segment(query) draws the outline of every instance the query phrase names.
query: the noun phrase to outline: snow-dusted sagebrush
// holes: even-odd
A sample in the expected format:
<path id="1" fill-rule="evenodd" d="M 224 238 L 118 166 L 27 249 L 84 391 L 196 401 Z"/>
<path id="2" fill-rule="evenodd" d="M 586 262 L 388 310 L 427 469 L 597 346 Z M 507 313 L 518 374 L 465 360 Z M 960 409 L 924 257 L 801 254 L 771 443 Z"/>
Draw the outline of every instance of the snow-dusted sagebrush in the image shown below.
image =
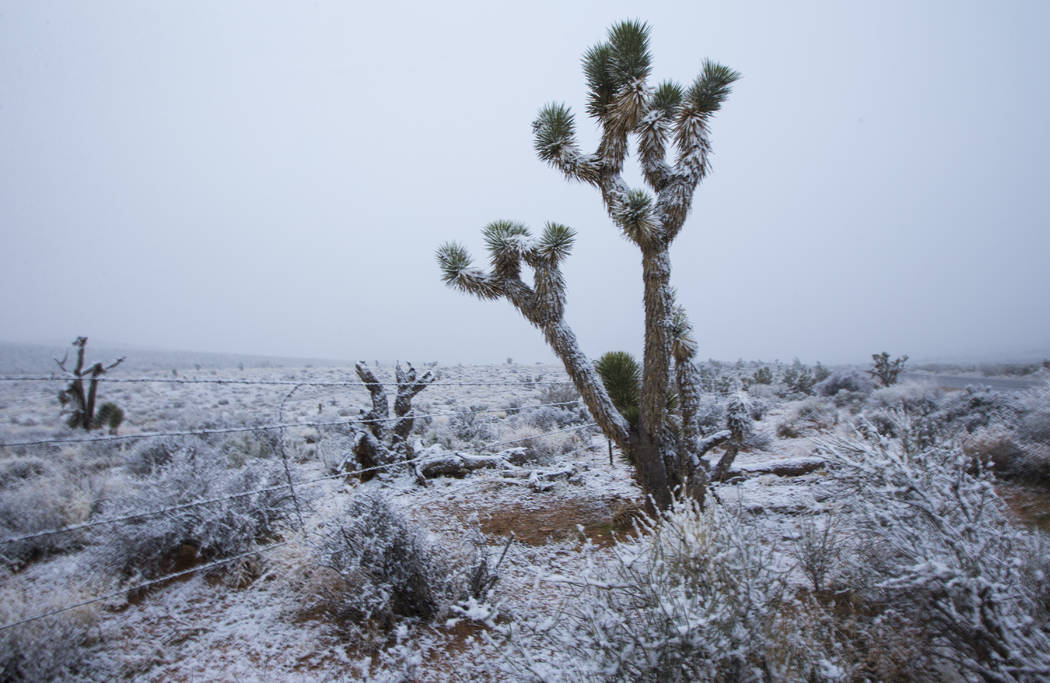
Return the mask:
<path id="1" fill-rule="evenodd" d="M 275 460 L 254 459 L 239 467 L 229 467 L 226 456 L 201 440 L 184 442 L 174 453 L 166 452 L 167 461 L 154 468 L 152 476 L 132 482 L 131 489 L 104 509 L 104 515 L 114 517 L 156 510 L 207 499 L 220 499 L 209 503 L 126 521 L 107 529 L 98 544 L 95 554 L 98 565 L 110 571 L 125 575 L 140 574 L 151 578 L 204 561 L 213 561 L 248 551 L 259 543 L 279 535 L 293 509 L 293 503 L 281 464 Z M 272 487 L 276 489 L 248 495 L 236 495 Z M 149 458 L 132 460 L 138 463 Z"/>
<path id="2" fill-rule="evenodd" d="M 487 556 L 475 546 L 454 548 L 430 536 L 427 530 L 410 520 L 379 493 L 368 492 L 354 495 L 341 513 L 324 525 L 315 551 L 314 566 L 304 585 L 308 601 L 352 637 L 366 642 L 382 637 L 404 621 L 428 621 L 453 614 L 456 603 L 471 598 L 482 599 L 493 582 L 488 572 Z"/>
<path id="3" fill-rule="evenodd" d="M 909 417 L 898 413 L 895 439 L 867 429 L 865 438 L 841 438 L 824 441 L 823 448 L 833 465 L 834 476 L 852 489 L 850 525 L 858 545 L 869 550 L 861 557 L 878 559 L 854 568 L 857 575 L 867 579 L 861 588 L 872 603 L 882 605 L 888 615 L 916 626 L 929 641 L 931 653 L 963 670 L 993 680 L 1033 680 L 1050 675 L 1050 636 L 1045 585 L 1050 567 L 1039 535 L 1013 527 L 993 486 L 993 478 L 980 461 L 970 457 L 951 441 L 930 445 L 913 435 Z"/>
<path id="4" fill-rule="evenodd" d="M 510 648 L 506 666 L 515 675 L 538 680 L 690 681 L 703 680 L 794 680 L 835 678 L 843 669 L 834 662 L 835 652 L 819 653 L 818 640 L 799 609 L 784 609 L 791 600 L 784 565 L 778 565 L 773 547 L 763 540 L 751 517 L 710 502 L 703 510 L 695 502 L 678 500 L 660 519 L 642 518 L 636 538 L 616 544 L 611 562 L 590 546 L 587 567 L 580 575 L 551 577 L 547 580 L 576 588 L 557 616 L 537 625 L 510 624 L 502 630 Z"/>

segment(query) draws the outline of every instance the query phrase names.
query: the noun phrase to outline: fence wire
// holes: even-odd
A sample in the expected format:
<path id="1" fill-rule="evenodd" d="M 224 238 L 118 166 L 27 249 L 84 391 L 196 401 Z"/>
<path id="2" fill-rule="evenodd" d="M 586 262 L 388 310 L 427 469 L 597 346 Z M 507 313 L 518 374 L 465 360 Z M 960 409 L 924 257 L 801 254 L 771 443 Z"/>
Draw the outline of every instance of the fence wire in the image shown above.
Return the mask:
<path id="1" fill-rule="evenodd" d="M 259 494 L 289 489 L 291 485 L 286 483 L 210 498 L 202 499 L 167 507 L 144 511 L 139 511 L 115 517 L 91 521 L 0 539 L 0 546 L 65 533 L 70 533 L 95 527 L 146 518 Z M 314 485 L 323 482 L 423 462 L 433 456 L 419 456 L 414 458 L 320 477 L 297 483 L 300 488 Z M 594 421 L 517 439 L 501 441 L 484 444 L 489 449 L 585 428 L 595 426 Z"/>
<path id="2" fill-rule="evenodd" d="M 82 378 L 91 381 L 134 384 L 139 383 L 244 385 L 279 386 L 356 387 L 366 387 L 376 383 L 364 382 L 359 380 L 333 381 L 265 380 L 216 378 L 190 378 L 142 377 L 134 378 L 101 376 L 97 378 Z M 492 382 L 453 382 L 435 381 L 427 384 L 427 387 L 438 386 L 515 386 L 562 385 L 571 383 L 567 376 L 561 379 L 523 380 Z M 45 376 L 8 376 L 0 377 L 0 382 L 32 382 L 71 381 L 77 378 L 72 376 L 49 375 Z M 377 382 L 386 386 L 397 386 L 396 381 Z"/>
<path id="3" fill-rule="evenodd" d="M 267 552 L 282 546 L 288 545 L 291 541 L 284 541 L 275 543 L 227 558 L 202 565 L 143 582 L 131 587 L 125 588 L 106 594 L 29 617 L 0 626 L 0 632 L 75 609 L 114 598 L 147 588 L 151 586 L 192 574 L 228 564 L 246 557 Z"/>
<path id="4" fill-rule="evenodd" d="M 293 427 L 327 427 L 390 422 L 396 422 L 405 418 L 405 415 L 385 418 L 352 418 L 336 421 L 310 421 L 224 428 L 210 428 L 194 430 L 184 430 L 90 437 L 65 437 L 8 442 L 0 442 L 0 448 L 62 444 L 75 444 L 135 440 L 163 437 L 170 437 L 265 431 L 281 431 Z M 411 415 L 412 419 L 454 416 L 465 412 L 473 414 L 511 412 L 538 408 L 577 405 L 577 401 L 533 405 L 515 408 L 481 409 L 461 409 L 454 411 Z"/>

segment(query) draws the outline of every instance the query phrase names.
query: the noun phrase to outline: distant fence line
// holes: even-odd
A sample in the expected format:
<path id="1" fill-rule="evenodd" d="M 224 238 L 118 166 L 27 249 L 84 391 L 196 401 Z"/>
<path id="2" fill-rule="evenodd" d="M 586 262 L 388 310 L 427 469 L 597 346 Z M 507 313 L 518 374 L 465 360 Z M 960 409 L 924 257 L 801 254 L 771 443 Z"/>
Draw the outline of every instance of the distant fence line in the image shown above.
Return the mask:
<path id="1" fill-rule="evenodd" d="M 225 385 L 252 385 L 342 387 L 352 386 L 365 387 L 375 384 L 358 380 L 348 381 L 270 380 L 235 379 L 219 378 L 136 377 L 132 378 L 122 377 L 112 377 L 104 375 L 97 378 L 86 377 L 81 380 L 115 383 L 212 384 Z M 435 381 L 427 384 L 428 387 L 435 386 L 529 386 L 570 384 L 571 380 L 567 376 L 561 379 L 551 379 L 484 382 L 453 382 Z M 71 381 L 77 379 L 75 376 L 48 375 L 44 376 L 0 376 L 0 382 L 34 382 Z M 395 381 L 378 382 L 386 386 L 397 386 Z"/>
<path id="2" fill-rule="evenodd" d="M 205 428 L 194 430 L 184 430 L 90 437 L 66 437 L 8 442 L 0 442 L 0 448 L 60 444 L 76 444 L 134 440 L 164 437 L 173 437 L 266 431 L 275 431 L 295 427 L 325 427 L 344 426 L 354 424 L 370 424 L 400 421 L 406 415 L 387 418 L 353 418 L 336 421 L 315 421 L 278 423 L 249 426 L 222 428 Z M 512 412 L 545 407 L 576 405 L 577 401 L 528 405 L 515 408 L 481 409 L 461 409 L 449 412 L 414 414 L 407 416 L 415 419 L 452 416 L 465 413 L 474 414 Z"/>

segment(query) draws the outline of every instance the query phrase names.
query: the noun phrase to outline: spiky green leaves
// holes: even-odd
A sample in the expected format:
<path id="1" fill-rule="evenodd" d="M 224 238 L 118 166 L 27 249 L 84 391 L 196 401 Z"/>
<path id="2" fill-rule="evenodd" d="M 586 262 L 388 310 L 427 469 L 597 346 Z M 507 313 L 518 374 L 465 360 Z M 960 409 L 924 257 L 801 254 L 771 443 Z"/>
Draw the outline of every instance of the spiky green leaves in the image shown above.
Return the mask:
<path id="1" fill-rule="evenodd" d="M 612 64 L 615 76 L 623 83 L 635 80 L 644 80 L 649 76 L 651 69 L 651 58 L 649 52 L 649 36 L 650 28 L 644 21 L 622 21 L 609 29 L 609 44 L 612 49 Z"/>
<path id="2" fill-rule="evenodd" d="M 612 67 L 612 47 L 605 43 L 601 43 L 588 49 L 583 58 L 584 73 L 587 81 L 589 91 L 588 95 L 587 114 L 594 118 L 601 119 L 604 115 L 605 111 L 615 92 L 617 86 Z"/>
<path id="3" fill-rule="evenodd" d="M 477 269 L 471 267 L 471 259 L 465 247 L 455 242 L 445 242 L 437 250 L 435 255 L 442 272 L 442 278 L 445 284 L 483 299 L 495 299 L 501 296 L 502 292 L 497 283 Z"/>
<path id="4" fill-rule="evenodd" d="M 532 125 L 534 137 L 534 147 L 542 160 L 548 162 L 554 162 L 560 159 L 564 151 L 570 150 L 575 147 L 575 130 L 574 117 L 570 109 L 563 104 L 551 103 L 542 108 Z"/>
<path id="5" fill-rule="evenodd" d="M 683 306 L 676 304 L 673 310 L 671 326 L 672 352 L 677 362 L 687 362 L 694 356 L 697 350 L 697 343 L 692 333 L 693 327 Z"/>
<path id="6" fill-rule="evenodd" d="M 589 91 L 587 111 L 590 116 L 603 121 L 619 91 L 625 86 L 645 81 L 651 70 L 651 59 L 648 48 L 649 26 L 643 22 L 635 21 L 624 21 L 610 28 L 608 42 L 593 46 L 584 54 L 583 65 Z"/>
<path id="7" fill-rule="evenodd" d="M 709 60 L 704 60 L 701 73 L 694 82 L 685 95 L 685 105 L 686 115 L 708 115 L 718 110 L 731 92 L 731 84 L 740 78 L 739 73 L 725 66 Z"/>
<path id="8" fill-rule="evenodd" d="M 595 364 L 595 368 L 613 404 L 631 425 L 636 425 L 640 415 L 640 398 L 641 368 L 631 354 L 622 351 L 606 352 Z"/>
<path id="9" fill-rule="evenodd" d="M 520 272 L 520 262 L 528 253 L 530 249 L 530 233 L 524 225 L 511 221 L 501 220 L 489 224 L 483 230 L 483 234 L 486 245 L 490 253 L 490 258 L 495 274 L 500 277 L 515 276 Z"/>
<path id="10" fill-rule="evenodd" d="M 625 200 L 614 214 L 614 218 L 626 236 L 641 247 L 653 239 L 655 231 L 655 225 L 652 214 L 652 200 L 648 193 L 639 189 L 635 189 L 628 192 Z"/>
<path id="11" fill-rule="evenodd" d="M 555 223 L 547 223 L 545 230 L 536 247 L 538 255 L 551 264 L 556 264 L 569 255 L 575 239 L 575 232 L 567 226 Z"/>
<path id="12" fill-rule="evenodd" d="M 659 86 L 653 94 L 650 103 L 650 107 L 654 110 L 658 111 L 668 118 L 673 118 L 677 112 L 683 98 L 683 92 L 681 87 L 677 84 L 671 81 L 666 81 Z"/>

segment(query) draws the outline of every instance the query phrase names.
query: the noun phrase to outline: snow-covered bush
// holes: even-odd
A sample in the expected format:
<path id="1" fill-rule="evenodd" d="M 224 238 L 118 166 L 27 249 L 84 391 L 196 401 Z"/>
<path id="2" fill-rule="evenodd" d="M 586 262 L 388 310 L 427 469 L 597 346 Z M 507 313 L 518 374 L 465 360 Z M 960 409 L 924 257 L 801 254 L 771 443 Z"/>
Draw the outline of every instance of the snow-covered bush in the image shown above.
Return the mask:
<path id="1" fill-rule="evenodd" d="M 305 584 L 310 607 L 321 611 L 351 635 L 367 642 L 390 631 L 405 619 L 427 621 L 450 614 L 454 604 L 471 596 L 472 583 L 480 590 L 487 590 L 487 576 L 474 576 L 487 571 L 486 556 L 451 548 L 431 537 L 424 528 L 412 522 L 379 493 L 369 492 L 352 496 L 343 512 L 328 522 L 320 532 L 321 540 L 316 548 L 315 567 Z"/>
<path id="2" fill-rule="evenodd" d="M 794 539 L 788 551 L 798 564 L 799 568 L 809 580 L 814 590 L 819 593 L 828 587 L 828 583 L 833 580 L 841 564 L 843 545 L 840 532 L 835 518 L 830 515 L 826 515 L 819 519 L 808 517 L 800 522 L 798 535 Z"/>
<path id="3" fill-rule="evenodd" d="M 139 476 L 144 476 L 148 475 L 158 468 L 168 464 L 174 454 L 184 447 L 182 440 L 174 437 L 154 437 L 136 442 L 126 457 L 126 468 L 132 473 Z"/>
<path id="4" fill-rule="evenodd" d="M 528 409 L 522 414 L 522 418 L 525 423 L 534 426 L 543 431 L 549 431 L 567 426 L 581 421 L 578 412 L 570 406 L 561 407 L 549 406 L 545 406 L 532 409 Z"/>
<path id="5" fill-rule="evenodd" d="M 977 429 L 998 423 L 1010 424 L 1016 421 L 1019 410 L 1016 400 L 1009 394 L 993 390 L 985 386 L 967 386 L 963 391 L 949 393 L 941 403 L 940 407 L 932 416 L 938 423 L 948 429 L 961 430 L 972 433 Z"/>
<path id="6" fill-rule="evenodd" d="M 696 418 L 699 428 L 703 434 L 711 434 L 723 428 L 726 416 L 726 407 L 725 400 L 711 394 L 702 394 L 698 402 Z"/>
<path id="7" fill-rule="evenodd" d="M 568 383 L 547 384 L 540 390 L 539 399 L 541 404 L 563 403 L 567 403 L 580 400 L 580 394 L 572 384 Z"/>
<path id="8" fill-rule="evenodd" d="M 211 561 L 249 551 L 256 543 L 279 535 L 282 524 L 292 510 L 292 501 L 287 488 L 237 497 L 125 522 L 108 529 L 96 551 L 99 566 L 124 575 L 139 573 L 151 578 L 200 562 Z M 157 468 L 153 477 L 135 482 L 130 490 L 104 509 L 106 516 L 117 516 L 168 507 L 202 499 L 220 498 L 248 491 L 283 485 L 286 480 L 281 464 L 274 460 L 253 460 L 241 468 L 230 469 L 222 455 L 198 443 L 171 454 L 169 462 Z"/>
<path id="9" fill-rule="evenodd" d="M 1032 442 L 1050 445 L 1050 383 L 1046 383 L 1028 392 L 1020 398 L 1019 403 L 1024 415 L 1019 419 L 1018 434 L 1022 439 Z"/>
<path id="10" fill-rule="evenodd" d="M 781 379 L 782 391 L 783 395 L 792 395 L 796 396 L 805 395 L 811 395 L 813 392 L 816 378 L 811 370 L 796 358 L 791 365 L 784 369 Z"/>
<path id="11" fill-rule="evenodd" d="M 64 461 L 53 463 L 42 463 L 33 458 L 17 457 L 7 461 L 0 475 L 5 481 L 0 491 L 0 540 L 62 527 L 85 521 L 97 510 L 108 481 L 108 475 L 91 472 L 84 467 L 75 467 Z M 0 564 L 17 568 L 32 560 L 54 553 L 78 549 L 84 544 L 84 534 L 77 532 L 46 535 L 15 542 L 0 544 Z"/>
<path id="12" fill-rule="evenodd" d="M 1031 680 L 1050 676 L 1050 641 L 1045 584 L 1050 565 L 1040 537 L 1012 526 L 994 489 L 991 476 L 981 463 L 951 444 L 922 445 L 912 436 L 908 417 L 899 416 L 898 438 L 881 437 L 870 431 L 868 438 L 836 439 L 823 444 L 837 480 L 853 490 L 851 530 L 858 544 L 869 550 L 864 556 L 878 560 L 856 567 L 856 575 L 869 577 L 862 589 L 870 603 L 881 605 L 887 618 L 911 622 L 928 641 L 928 650 L 945 662 L 990 680 Z M 919 676 L 939 677 L 936 671 L 916 672 Z"/>
<path id="13" fill-rule="evenodd" d="M 819 653 L 819 645 L 799 605 L 786 609 L 789 598 L 784 572 L 776 568 L 774 549 L 764 539 L 752 518 L 712 503 L 702 510 L 692 501 L 678 501 L 658 520 L 642 517 L 638 536 L 615 545 L 611 562 L 589 545 L 587 568 L 577 576 L 547 579 L 579 589 L 554 618 L 531 629 L 512 624 L 502 630 L 511 649 L 507 665 L 516 675 L 541 680 L 677 681 L 718 680 L 797 680 L 832 678 L 839 670 L 833 651 Z M 536 656 L 545 650 L 556 652 L 556 656 Z"/>
<path id="14" fill-rule="evenodd" d="M 260 430 L 256 431 L 246 432 L 225 435 L 216 442 L 219 452 L 225 455 L 230 466 L 238 467 L 253 459 L 263 459 L 273 457 L 280 453 L 280 432 L 275 430 Z"/>
<path id="15" fill-rule="evenodd" d="M 874 384 L 868 375 L 853 368 L 845 368 L 834 371 L 825 379 L 814 385 L 815 392 L 820 396 L 831 397 L 842 391 L 850 392 L 869 393 L 874 389 Z"/>
<path id="16" fill-rule="evenodd" d="M 961 447 L 968 456 L 993 470 L 996 476 L 1003 479 L 1015 480 L 1033 484 L 1050 485 L 1050 446 L 1042 444 L 1020 442 L 1010 430 L 1001 425 L 988 428 L 980 428 L 974 434 L 965 436 L 961 441 Z"/>
<path id="17" fill-rule="evenodd" d="M 838 417 L 836 409 L 825 400 L 813 396 L 793 404 L 777 425 L 776 432 L 779 437 L 786 438 L 795 438 L 813 431 L 826 431 L 837 423 Z"/>
<path id="18" fill-rule="evenodd" d="M 97 618 L 96 612 L 90 605 L 0 631 L 0 681 L 99 680 L 110 679 L 114 672 L 107 671 L 99 658 L 84 658 L 83 648 L 91 643 Z M 6 584 L 0 591 L 0 624 L 12 623 L 21 619 L 65 606 L 68 596 L 36 593 L 32 597 Z"/>
<path id="19" fill-rule="evenodd" d="M 902 409 L 910 415 L 923 415 L 931 413 L 937 409 L 944 396 L 944 392 L 936 386 L 918 382 L 904 382 L 875 390 L 869 397 L 867 404 L 869 408 L 889 410 Z"/>
<path id="20" fill-rule="evenodd" d="M 474 445 L 479 445 L 483 442 L 496 439 L 495 420 L 489 413 L 479 412 L 486 408 L 477 404 L 466 408 L 459 408 L 449 420 L 447 427 L 452 437 L 462 443 Z"/>

